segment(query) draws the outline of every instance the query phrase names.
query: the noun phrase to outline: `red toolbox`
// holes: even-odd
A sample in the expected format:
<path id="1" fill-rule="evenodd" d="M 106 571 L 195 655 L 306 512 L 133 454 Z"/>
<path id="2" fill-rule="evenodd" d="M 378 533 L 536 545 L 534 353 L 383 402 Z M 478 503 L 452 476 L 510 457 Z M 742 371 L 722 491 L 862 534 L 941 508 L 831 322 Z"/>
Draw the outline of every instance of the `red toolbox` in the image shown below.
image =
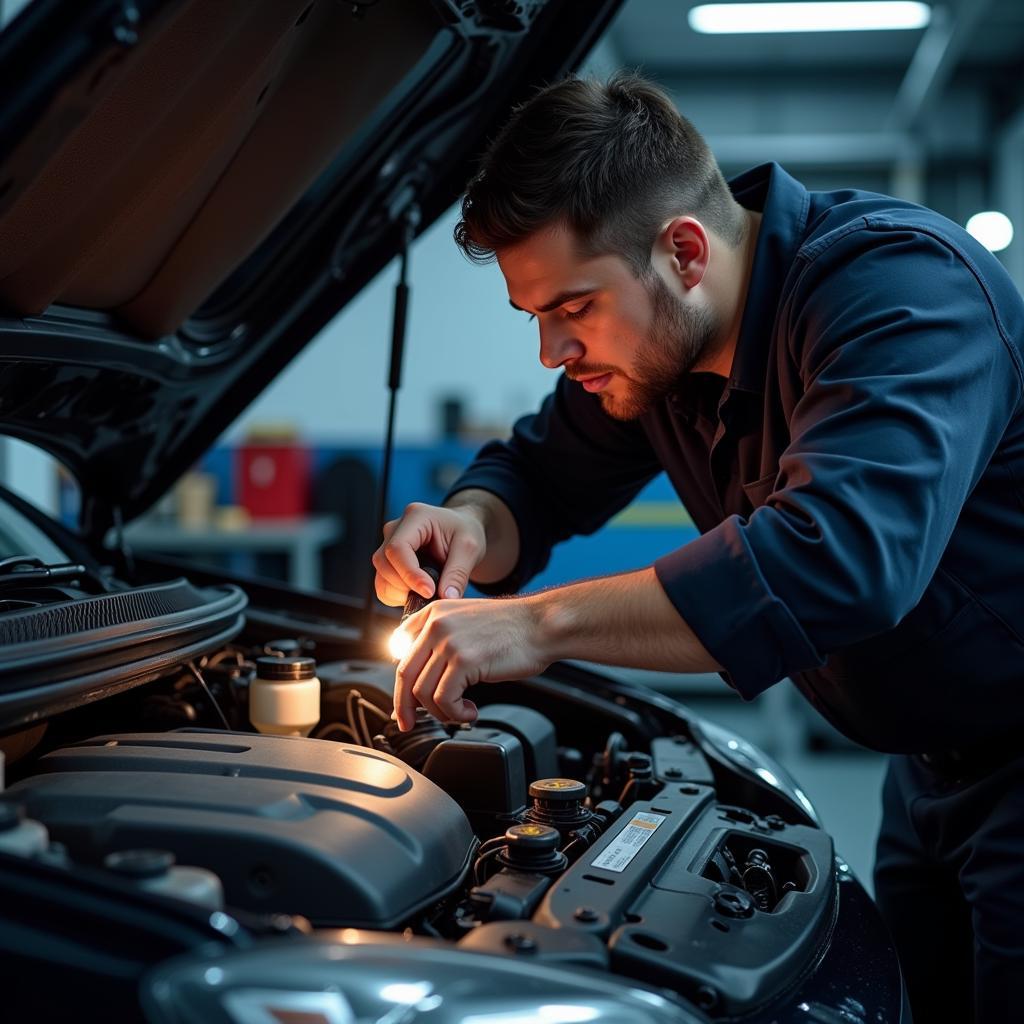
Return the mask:
<path id="1" fill-rule="evenodd" d="M 284 518 L 304 516 L 308 513 L 311 470 L 311 453 L 291 433 L 265 434 L 254 435 L 236 450 L 236 477 L 239 503 L 248 510 L 252 518 Z"/>

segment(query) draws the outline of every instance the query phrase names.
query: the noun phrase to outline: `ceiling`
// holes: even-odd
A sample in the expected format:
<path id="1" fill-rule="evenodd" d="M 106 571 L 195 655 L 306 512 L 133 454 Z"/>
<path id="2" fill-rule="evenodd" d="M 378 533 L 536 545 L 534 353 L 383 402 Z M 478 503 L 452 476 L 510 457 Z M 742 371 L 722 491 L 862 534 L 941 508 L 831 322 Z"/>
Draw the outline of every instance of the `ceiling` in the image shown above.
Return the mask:
<path id="1" fill-rule="evenodd" d="M 608 34 L 624 63 L 641 65 L 656 77 L 701 75 L 719 77 L 804 73 L 827 74 L 837 70 L 905 71 L 927 30 L 877 32 L 781 33 L 769 35 L 700 35 L 689 28 L 687 16 L 694 3 L 671 0 L 627 0 Z M 954 25 L 969 22 L 957 67 L 987 73 L 1015 69 L 1019 78 L 1024 61 L 1024 4 L 1019 0 L 964 0 L 958 5 L 944 5 Z"/>
<path id="2" fill-rule="evenodd" d="M 932 205 L 958 220 L 992 199 L 993 180 L 1008 180 L 1007 168 L 994 166 L 1001 141 L 1010 136 L 1020 141 L 1017 168 L 1024 175 L 1024 0 L 958 0 L 933 8 L 931 24 L 925 30 L 860 32 L 702 35 L 689 28 L 687 16 L 695 0 L 626 0 L 591 63 L 598 74 L 614 67 L 637 68 L 669 89 L 680 110 L 704 133 L 727 173 L 774 158 L 796 172 L 812 187 L 826 188 L 849 184 L 891 192 Z"/>
<path id="3" fill-rule="evenodd" d="M 954 0 L 932 5 L 932 22 L 925 30 L 857 32 L 702 35 L 689 28 L 688 13 L 699 0 L 626 0 L 591 60 L 589 70 L 600 75 L 616 68 L 635 68 L 667 88 L 680 110 L 704 134 L 727 176 L 771 159 L 779 162 L 811 188 L 827 189 L 854 186 L 888 193 L 928 205 L 962 224 L 979 209 L 1000 209 L 1018 226 L 1015 241 L 999 255 L 1019 287 L 1024 288 L 1024 80 L 1024 0 Z"/>

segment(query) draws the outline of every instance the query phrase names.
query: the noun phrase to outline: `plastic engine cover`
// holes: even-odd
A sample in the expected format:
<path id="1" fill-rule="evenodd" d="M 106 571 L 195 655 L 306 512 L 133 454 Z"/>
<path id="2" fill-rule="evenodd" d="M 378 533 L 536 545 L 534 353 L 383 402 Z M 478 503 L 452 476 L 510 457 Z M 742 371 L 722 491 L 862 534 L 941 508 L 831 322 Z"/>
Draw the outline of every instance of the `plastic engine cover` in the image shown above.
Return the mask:
<path id="1" fill-rule="evenodd" d="M 456 887 L 466 872 L 474 838 L 461 808 L 437 786 L 396 758 L 364 748 L 313 739 L 184 729 L 170 733 L 109 735 L 57 750 L 39 760 L 38 774 L 11 787 L 4 796 L 24 804 L 29 817 L 41 820 L 76 859 L 96 863 L 112 850 L 144 847 L 169 849 L 181 864 L 205 866 L 220 875 L 229 905 L 254 911 L 302 914 L 318 925 L 391 928 Z"/>

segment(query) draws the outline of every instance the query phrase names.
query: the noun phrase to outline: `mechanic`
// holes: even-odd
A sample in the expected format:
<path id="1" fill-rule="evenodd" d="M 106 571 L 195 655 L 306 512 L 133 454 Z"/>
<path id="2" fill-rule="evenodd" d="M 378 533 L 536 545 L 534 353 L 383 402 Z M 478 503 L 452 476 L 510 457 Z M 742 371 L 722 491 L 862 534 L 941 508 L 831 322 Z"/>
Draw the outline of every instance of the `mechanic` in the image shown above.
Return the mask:
<path id="1" fill-rule="evenodd" d="M 439 508 L 415 503 L 388 525 L 375 557 L 377 595 L 388 605 L 435 593 L 418 557 L 427 551 L 443 565 L 437 600 L 406 622 L 412 646 L 397 666 L 395 708 L 400 728 L 411 728 L 417 704 L 444 721 L 471 722 L 477 709 L 463 694 L 472 684 L 522 678 L 564 658 L 678 672 L 717 671 L 746 701 L 788 675 L 812 704 L 851 739 L 894 755 L 886 778 L 874 884 L 904 969 L 916 1022 L 1014 1019 L 1024 980 L 1024 304 L 999 262 L 961 228 L 928 209 L 867 191 L 809 192 L 775 163 L 754 169 L 727 184 L 704 140 L 654 85 L 620 74 L 606 83 L 570 79 L 546 88 L 514 112 L 468 187 L 455 240 L 477 263 L 497 258 L 513 305 L 538 321 L 541 363 L 564 372 L 538 412 L 517 421 L 510 440 L 485 446 Z M 544 566 L 555 542 L 600 528 L 664 469 L 702 535 L 645 569 L 499 600 L 462 598 L 470 581 L 486 594 L 512 594 Z"/>

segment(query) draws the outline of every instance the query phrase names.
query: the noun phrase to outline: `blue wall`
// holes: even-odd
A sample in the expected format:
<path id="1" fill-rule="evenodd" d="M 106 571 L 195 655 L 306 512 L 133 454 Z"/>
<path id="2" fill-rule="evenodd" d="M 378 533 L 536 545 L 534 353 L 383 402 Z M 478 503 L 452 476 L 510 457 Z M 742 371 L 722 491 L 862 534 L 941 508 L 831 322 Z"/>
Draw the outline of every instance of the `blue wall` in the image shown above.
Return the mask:
<path id="1" fill-rule="evenodd" d="M 530 590 L 592 576 L 619 572 L 648 565 L 660 555 L 693 539 L 698 534 L 663 473 L 648 485 L 629 508 L 592 536 L 575 538 L 557 547 L 547 568 L 528 586 Z M 390 489 L 389 517 L 397 516 L 410 501 L 439 503 L 449 483 L 470 460 L 479 446 L 453 441 L 427 445 L 401 445 L 395 448 Z M 218 504 L 235 504 L 234 447 L 225 445 L 213 448 L 204 458 L 200 468 L 218 478 Z M 380 446 L 352 447 L 325 445 L 312 447 L 314 480 L 318 471 L 341 455 L 360 457 L 379 475 L 382 457 Z"/>

